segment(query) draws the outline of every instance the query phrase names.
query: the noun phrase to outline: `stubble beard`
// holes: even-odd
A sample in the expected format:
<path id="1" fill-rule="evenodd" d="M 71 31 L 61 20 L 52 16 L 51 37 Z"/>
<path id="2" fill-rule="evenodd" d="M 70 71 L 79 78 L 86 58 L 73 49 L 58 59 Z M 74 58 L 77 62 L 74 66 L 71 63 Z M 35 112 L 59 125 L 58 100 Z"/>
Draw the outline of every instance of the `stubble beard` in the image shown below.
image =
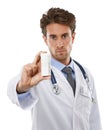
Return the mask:
<path id="1" fill-rule="evenodd" d="M 66 64 L 70 59 L 70 54 L 66 53 L 64 54 L 65 53 L 58 54 L 56 53 L 53 57 L 60 62 L 64 64 Z"/>

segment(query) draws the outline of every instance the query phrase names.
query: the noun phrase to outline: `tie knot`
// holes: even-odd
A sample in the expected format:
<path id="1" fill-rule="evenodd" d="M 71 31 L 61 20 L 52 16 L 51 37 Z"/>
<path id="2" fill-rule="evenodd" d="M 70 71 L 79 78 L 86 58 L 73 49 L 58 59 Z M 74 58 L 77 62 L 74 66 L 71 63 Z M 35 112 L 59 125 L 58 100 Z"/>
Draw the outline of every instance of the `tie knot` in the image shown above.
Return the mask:
<path id="1" fill-rule="evenodd" d="M 72 72 L 72 68 L 70 67 L 65 67 L 62 69 L 62 73 L 63 72 L 67 74 L 71 74 Z"/>

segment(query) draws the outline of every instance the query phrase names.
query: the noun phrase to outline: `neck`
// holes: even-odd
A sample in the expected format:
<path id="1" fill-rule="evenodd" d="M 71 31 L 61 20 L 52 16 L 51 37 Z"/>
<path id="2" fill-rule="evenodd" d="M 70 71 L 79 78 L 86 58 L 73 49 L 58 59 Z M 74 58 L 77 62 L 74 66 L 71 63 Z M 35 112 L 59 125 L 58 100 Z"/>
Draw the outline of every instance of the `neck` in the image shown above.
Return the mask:
<path id="1" fill-rule="evenodd" d="M 63 64 L 67 66 L 68 65 L 70 64 L 71 60 L 70 56 L 69 58 L 61 60 L 55 59 L 54 57 L 54 59 Z"/>

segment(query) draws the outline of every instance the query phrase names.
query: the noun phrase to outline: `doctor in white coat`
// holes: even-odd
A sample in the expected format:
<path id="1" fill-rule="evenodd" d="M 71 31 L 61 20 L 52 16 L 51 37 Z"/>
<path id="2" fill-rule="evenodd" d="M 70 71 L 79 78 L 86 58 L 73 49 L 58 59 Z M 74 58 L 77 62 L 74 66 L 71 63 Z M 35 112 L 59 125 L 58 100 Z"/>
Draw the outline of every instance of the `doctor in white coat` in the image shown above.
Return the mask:
<path id="1" fill-rule="evenodd" d="M 74 15 L 66 10 L 58 8 L 50 8 L 47 13 L 43 15 L 40 21 L 40 25 L 42 30 L 44 40 L 49 49 L 51 56 L 51 69 L 53 73 L 53 78 L 51 74 L 51 76 L 41 76 L 41 59 L 40 55 L 44 52 L 39 52 L 35 57 L 33 62 L 24 66 L 21 73 L 10 81 L 8 87 L 8 95 L 12 102 L 19 106 L 23 109 L 30 109 L 32 114 L 32 130 L 101 130 L 100 116 L 98 106 L 95 88 L 93 79 L 88 69 L 84 68 L 85 72 L 87 76 L 87 79 L 85 79 L 80 68 L 72 59 L 70 55 L 74 41 L 75 35 L 76 20 Z M 67 80 L 67 75 L 61 71 L 65 66 L 69 67 L 73 70 L 72 75 L 76 83 L 75 94 L 71 86 Z M 56 87 L 54 91 L 54 84 L 52 78 L 56 81 Z"/>

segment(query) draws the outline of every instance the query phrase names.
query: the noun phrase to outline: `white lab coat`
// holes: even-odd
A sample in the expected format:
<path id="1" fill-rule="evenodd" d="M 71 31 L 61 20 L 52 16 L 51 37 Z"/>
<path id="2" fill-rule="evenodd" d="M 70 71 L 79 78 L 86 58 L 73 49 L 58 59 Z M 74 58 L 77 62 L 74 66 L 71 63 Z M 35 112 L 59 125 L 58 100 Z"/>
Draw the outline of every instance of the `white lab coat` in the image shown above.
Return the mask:
<path id="1" fill-rule="evenodd" d="M 16 92 L 16 86 L 20 78 L 20 75 L 11 80 L 8 87 L 8 95 L 12 102 L 20 106 L 21 108 L 26 109 L 31 109 L 32 115 L 32 130 L 101 130 L 100 118 L 99 113 L 98 106 L 95 89 L 93 79 L 91 75 L 87 69 L 85 69 L 87 73 L 89 78 L 89 81 L 88 86 L 78 66 L 75 64 L 76 84 L 76 92 L 75 97 L 74 97 L 72 88 L 70 86 L 66 79 L 60 71 L 53 67 L 52 68 L 53 71 L 57 81 L 58 85 L 61 89 L 61 93 L 59 95 L 55 95 L 52 91 L 53 86 L 50 80 L 46 80 L 42 81 L 37 85 L 33 87 L 30 91 L 30 94 L 22 99 L 18 99 L 18 96 Z M 94 99 L 92 102 L 92 95 Z"/>

